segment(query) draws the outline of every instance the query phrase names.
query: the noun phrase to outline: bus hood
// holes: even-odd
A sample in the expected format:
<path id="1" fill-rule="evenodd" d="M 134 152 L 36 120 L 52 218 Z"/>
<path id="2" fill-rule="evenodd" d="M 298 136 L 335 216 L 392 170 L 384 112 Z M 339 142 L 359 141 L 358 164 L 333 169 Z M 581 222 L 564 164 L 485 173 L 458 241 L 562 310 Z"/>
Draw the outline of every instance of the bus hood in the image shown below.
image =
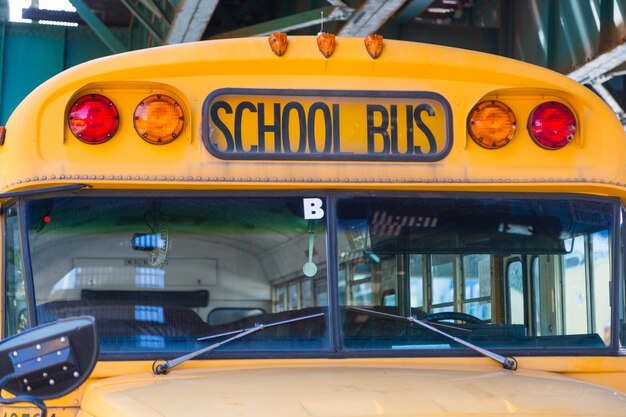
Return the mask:
<path id="1" fill-rule="evenodd" d="M 100 380 L 86 390 L 81 409 L 95 417 L 150 417 L 154 416 L 235 417 L 261 416 L 286 417 L 452 416 L 626 416 L 626 396 L 601 387 L 554 374 L 530 371 L 509 371 L 488 367 L 463 368 L 454 370 L 431 367 L 391 367 L 330 365 L 316 366 L 300 366 L 196 369 L 178 370 L 164 376 L 154 376 L 146 374 Z"/>

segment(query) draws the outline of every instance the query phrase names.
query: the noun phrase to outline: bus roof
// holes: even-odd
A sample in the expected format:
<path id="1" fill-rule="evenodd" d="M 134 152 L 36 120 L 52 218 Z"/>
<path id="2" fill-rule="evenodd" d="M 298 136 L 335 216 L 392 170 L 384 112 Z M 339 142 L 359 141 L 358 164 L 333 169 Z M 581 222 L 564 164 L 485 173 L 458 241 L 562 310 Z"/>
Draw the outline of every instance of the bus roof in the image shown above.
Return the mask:
<path id="1" fill-rule="evenodd" d="M 586 192 L 626 197 L 624 165 L 626 134 L 611 110 L 588 89 L 557 73 L 519 61 L 459 49 L 385 39 L 381 55 L 374 60 L 365 50 L 363 38 L 337 38 L 335 51 L 327 59 L 319 50 L 315 37 L 289 37 L 285 54 L 277 57 L 265 37 L 182 44 L 120 54 L 76 66 L 44 83 L 26 98 L 7 122 L 5 139 L 0 149 L 0 181 L 4 191 L 81 182 L 97 188 L 185 188 L 192 189 L 259 188 L 378 188 L 523 191 Z M 73 135 L 68 126 L 68 113 L 79 97 L 97 94 L 112 100 L 119 112 L 119 127 L 112 139 L 97 145 L 85 143 Z M 158 146 L 137 135 L 133 121 L 137 105 L 152 95 L 169 95 L 179 103 L 185 120 L 182 132 L 172 142 Z M 516 132 L 509 144 L 499 149 L 487 149 L 474 142 L 468 134 L 468 115 L 477 102 L 499 100 L 511 108 L 516 118 Z M 558 151 L 542 148 L 532 141 L 527 129 L 529 115 L 538 104 L 555 101 L 571 107 L 577 121 L 577 131 L 571 143 Z"/>

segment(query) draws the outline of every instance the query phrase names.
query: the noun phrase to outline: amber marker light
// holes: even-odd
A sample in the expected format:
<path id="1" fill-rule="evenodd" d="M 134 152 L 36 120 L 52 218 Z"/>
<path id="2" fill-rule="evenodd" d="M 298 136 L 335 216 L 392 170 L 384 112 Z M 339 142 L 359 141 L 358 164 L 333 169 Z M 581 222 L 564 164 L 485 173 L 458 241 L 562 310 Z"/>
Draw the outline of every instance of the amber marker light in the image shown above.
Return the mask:
<path id="1" fill-rule="evenodd" d="M 553 150 L 560 149 L 572 141 L 577 129 L 576 119 L 572 111 L 565 105 L 559 102 L 552 101 L 538 105 L 530 114 L 528 122 L 528 130 L 531 137 L 538 145 L 546 149 Z"/>
<path id="2" fill-rule="evenodd" d="M 160 145 L 169 143 L 176 139 L 182 131 L 184 124 L 184 116 L 180 105 L 172 98 L 165 95 L 158 94 L 147 97 L 137 105 L 134 114 L 134 126 L 137 132 L 143 139 L 152 144 Z"/>
<path id="3" fill-rule="evenodd" d="M 280 32 L 274 32 L 268 36 L 268 40 L 271 48 L 274 53 L 278 56 L 282 56 L 286 52 L 287 44 L 287 34 Z"/>
<path id="4" fill-rule="evenodd" d="M 497 149 L 503 147 L 511 141 L 516 131 L 516 118 L 512 111 L 506 104 L 493 100 L 478 103 L 471 111 L 467 120 L 467 128 L 472 139 L 479 145 L 488 149 Z"/>
<path id="5" fill-rule="evenodd" d="M 119 123 L 119 113 L 113 102 L 106 97 L 98 94 L 88 94 L 77 99 L 71 107 L 68 116 L 68 123 L 70 130 L 75 137 L 85 143 L 92 144 L 101 144 L 111 139 L 118 129 Z"/>
<path id="6" fill-rule="evenodd" d="M 365 37 L 364 41 L 366 49 L 369 54 L 373 59 L 377 59 L 380 55 L 382 51 L 383 47 L 383 36 L 376 34 L 370 34 Z"/>
<path id="7" fill-rule="evenodd" d="M 335 35 L 328 33 L 319 33 L 317 39 L 318 48 L 323 55 L 328 58 L 332 55 L 335 49 L 336 45 Z"/>

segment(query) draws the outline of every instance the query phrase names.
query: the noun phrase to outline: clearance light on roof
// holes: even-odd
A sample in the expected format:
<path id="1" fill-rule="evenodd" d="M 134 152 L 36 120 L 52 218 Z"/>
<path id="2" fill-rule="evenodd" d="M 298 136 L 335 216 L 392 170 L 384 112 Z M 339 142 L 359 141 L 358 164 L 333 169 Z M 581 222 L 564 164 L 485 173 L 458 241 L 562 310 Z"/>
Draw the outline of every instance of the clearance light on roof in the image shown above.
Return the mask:
<path id="1" fill-rule="evenodd" d="M 383 36 L 376 34 L 370 34 L 366 36 L 364 41 L 366 49 L 371 57 L 375 59 L 379 57 L 382 51 L 383 47 Z"/>
<path id="2" fill-rule="evenodd" d="M 171 142 L 179 136 L 183 128 L 184 122 L 184 116 L 181 107 L 173 98 L 161 94 L 149 96 L 139 103 L 134 112 L 134 125 L 137 132 L 143 139 L 150 143 L 159 145 Z"/>
<path id="3" fill-rule="evenodd" d="M 335 49 L 336 45 L 335 35 L 330 33 L 319 33 L 317 39 L 318 48 L 323 55 L 328 58 L 332 55 Z"/>
<path id="4" fill-rule="evenodd" d="M 279 57 L 283 55 L 286 51 L 287 45 L 287 34 L 282 32 L 274 32 L 268 36 L 268 40 L 271 48 L 274 53 Z"/>
<path id="5" fill-rule="evenodd" d="M 528 122 L 528 131 L 533 140 L 540 146 L 546 149 L 553 150 L 559 149 L 570 143 L 576 132 L 576 120 L 574 114 L 568 107 L 561 103 L 552 101 L 544 103 L 538 106 L 531 112 Z"/>
<path id="6" fill-rule="evenodd" d="M 468 117 L 467 124 L 469 134 L 476 143 L 481 146 L 490 149 L 495 149 L 503 147 L 511 141 L 516 131 L 516 121 L 515 116 L 510 108 L 502 102 L 492 100 L 479 103 L 473 108 Z"/>
<path id="7" fill-rule="evenodd" d="M 98 144 L 103 143 L 111 139 L 118 129 L 119 123 L 119 113 L 116 107 L 107 97 L 96 94 L 90 94 L 81 97 L 73 104 L 69 111 L 68 120 L 69 127 L 74 136 L 85 143 L 92 144 Z"/>

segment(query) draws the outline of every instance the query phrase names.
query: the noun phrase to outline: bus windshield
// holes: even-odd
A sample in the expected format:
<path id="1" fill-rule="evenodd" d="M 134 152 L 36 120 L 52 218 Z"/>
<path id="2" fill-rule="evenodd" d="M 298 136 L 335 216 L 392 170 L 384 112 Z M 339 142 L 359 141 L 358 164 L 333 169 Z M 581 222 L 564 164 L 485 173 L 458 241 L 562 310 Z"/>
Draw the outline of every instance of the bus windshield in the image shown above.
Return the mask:
<path id="1" fill-rule="evenodd" d="M 212 349 L 210 356 L 301 355 L 328 355 L 343 349 L 357 355 L 445 355 L 468 351 L 466 346 L 407 320 L 394 320 L 390 315 L 424 320 L 448 334 L 485 349 L 507 349 L 515 353 L 563 354 L 583 349 L 603 349 L 611 345 L 611 249 L 618 203 L 605 198 L 480 195 L 323 195 L 311 197 L 191 196 L 91 196 L 25 200 L 28 253 L 33 276 L 36 322 L 43 323 L 70 316 L 87 315 L 95 316 L 104 354 L 169 356 L 199 349 L 229 337 L 234 332 L 264 324 L 283 323 Z M 9 283 L 18 288 L 23 267 L 10 270 Z M 14 221 L 5 223 L 8 229 L 20 227 Z"/>
<path id="2" fill-rule="evenodd" d="M 28 203 L 28 235 L 39 323 L 84 314 L 95 315 L 103 353 L 179 352 L 199 347 L 198 338 L 251 326 L 325 312 L 326 306 L 326 228 L 324 219 L 304 219 L 302 198 L 127 198 L 103 197 L 99 198 L 62 198 L 39 200 Z M 328 348 L 328 333 L 324 313 L 312 319 L 271 328 L 225 347 L 219 351 L 251 350 L 256 351 L 302 351 Z M 298 303 L 285 303 L 285 294 L 275 289 L 278 283 L 306 278 L 310 285 Z"/>
<path id="3" fill-rule="evenodd" d="M 380 312 L 414 317 L 440 326 L 452 335 L 487 348 L 535 349 L 540 348 L 586 348 L 607 346 L 610 341 L 610 301 L 609 285 L 611 277 L 610 242 L 614 205 L 604 202 L 576 200 L 477 198 L 393 198 L 342 198 L 338 204 L 339 299 L 344 306 L 360 306 Z M 375 316 L 357 308 L 346 308 L 342 328 L 345 347 L 353 349 L 406 350 L 462 348 L 462 346 L 414 324 Z"/>

